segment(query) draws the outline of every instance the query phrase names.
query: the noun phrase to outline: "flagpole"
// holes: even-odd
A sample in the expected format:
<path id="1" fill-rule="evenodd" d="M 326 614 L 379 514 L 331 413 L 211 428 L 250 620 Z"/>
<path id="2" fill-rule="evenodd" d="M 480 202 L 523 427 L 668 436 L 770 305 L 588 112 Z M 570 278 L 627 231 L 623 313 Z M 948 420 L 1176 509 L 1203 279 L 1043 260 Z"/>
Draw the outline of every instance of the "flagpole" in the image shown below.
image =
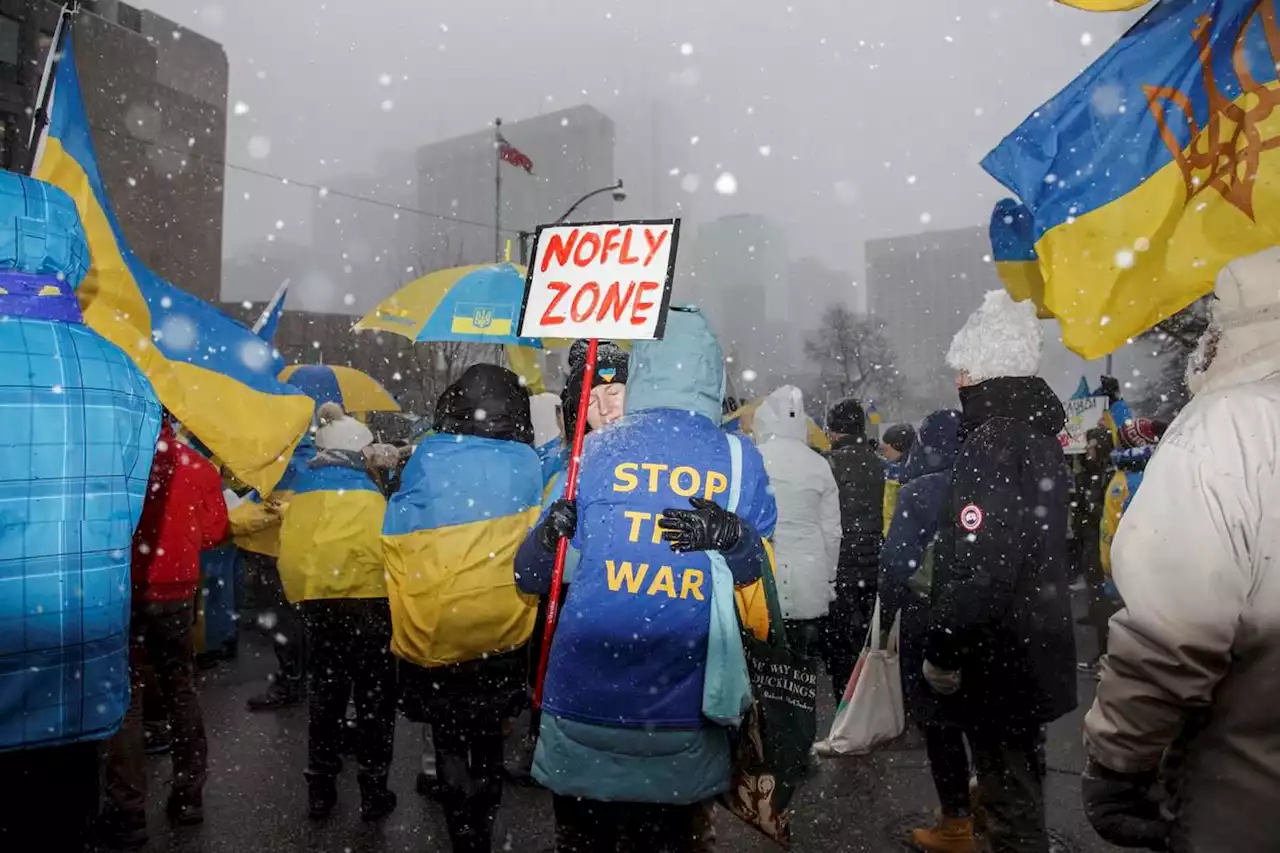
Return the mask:
<path id="1" fill-rule="evenodd" d="M 25 174 L 32 175 L 37 162 L 41 134 L 45 131 L 49 122 L 49 105 L 53 90 L 53 76 L 56 71 L 58 54 L 62 50 L 65 39 L 70 30 L 72 18 L 79 8 L 79 2 L 64 2 L 57 22 L 42 76 L 37 92 L 37 99 L 27 145 Z"/>
<path id="2" fill-rule="evenodd" d="M 495 132 L 494 142 L 495 170 L 494 176 L 495 182 L 495 212 L 494 257 L 496 263 L 500 263 L 502 259 L 501 232 L 501 189 L 502 185 L 501 176 L 501 129 L 502 121 L 500 117 L 494 120 Z"/>

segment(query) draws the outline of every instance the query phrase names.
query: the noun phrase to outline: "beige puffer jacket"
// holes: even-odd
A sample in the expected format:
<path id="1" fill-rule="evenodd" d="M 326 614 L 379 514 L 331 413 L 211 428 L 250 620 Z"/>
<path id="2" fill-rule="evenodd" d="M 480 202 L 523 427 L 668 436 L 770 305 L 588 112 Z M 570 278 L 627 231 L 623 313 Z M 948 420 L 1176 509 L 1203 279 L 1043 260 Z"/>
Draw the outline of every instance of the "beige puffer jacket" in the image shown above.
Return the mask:
<path id="1" fill-rule="evenodd" d="M 1171 849 L 1177 853 L 1269 853 L 1280 849 L 1274 822 L 1280 811 L 1280 249 L 1230 265 L 1219 277 L 1214 319 L 1223 332 L 1214 360 L 1191 380 L 1197 396 L 1173 425 L 1147 469 L 1143 485 L 1123 517 L 1113 549 L 1113 575 L 1127 607 L 1114 617 L 1097 697 L 1084 726 L 1089 754 L 1114 771 L 1135 772 L 1157 768 L 1170 745 L 1179 749 Z"/>

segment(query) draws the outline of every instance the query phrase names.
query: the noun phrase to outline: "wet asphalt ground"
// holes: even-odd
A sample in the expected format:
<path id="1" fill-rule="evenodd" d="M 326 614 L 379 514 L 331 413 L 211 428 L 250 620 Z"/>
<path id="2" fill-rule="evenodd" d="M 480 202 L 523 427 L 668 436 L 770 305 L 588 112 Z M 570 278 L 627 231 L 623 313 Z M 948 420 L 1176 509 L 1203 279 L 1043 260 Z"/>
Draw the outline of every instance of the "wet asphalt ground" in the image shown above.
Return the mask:
<path id="1" fill-rule="evenodd" d="M 209 738 L 210 772 L 205 795 L 206 823 L 194 828 L 170 828 L 163 815 L 164 785 L 169 773 L 167 756 L 150 757 L 152 773 L 148 851 L 176 853 L 253 853 L 257 851 L 306 851 L 310 853 L 430 853 L 449 850 L 441 810 L 413 790 L 421 749 L 421 728 L 400 719 L 391 785 L 401 799 L 398 809 L 380 825 L 361 824 L 353 766 L 340 779 L 340 805 L 329 821 L 315 822 L 307 819 L 305 779 L 306 707 L 255 713 L 245 710 L 245 701 L 262 688 L 275 663 L 269 647 L 257 634 L 243 633 L 238 657 L 202 674 L 202 698 Z M 928 820 L 936 802 L 922 744 L 912 732 L 899 742 L 868 757 L 822 760 L 817 775 L 797 798 L 793 849 L 799 853 L 890 853 L 910 849 L 902 839 L 909 829 Z M 1079 802 L 1079 775 L 1085 763 L 1080 734 L 1082 716 L 1092 700 L 1094 681 L 1080 677 L 1081 707 L 1056 723 L 1049 730 L 1047 796 L 1049 826 L 1058 839 L 1055 852 L 1104 853 L 1115 850 L 1097 839 L 1084 819 Z M 497 824 L 495 850 L 538 853 L 554 848 L 550 795 L 542 789 L 508 785 Z M 721 810 L 716 816 L 720 850 L 748 852 L 779 850 Z M 825 733 L 834 711 L 829 695 L 820 709 L 820 731 Z M 1081 632 L 1081 650 L 1091 649 L 1091 640 Z"/>

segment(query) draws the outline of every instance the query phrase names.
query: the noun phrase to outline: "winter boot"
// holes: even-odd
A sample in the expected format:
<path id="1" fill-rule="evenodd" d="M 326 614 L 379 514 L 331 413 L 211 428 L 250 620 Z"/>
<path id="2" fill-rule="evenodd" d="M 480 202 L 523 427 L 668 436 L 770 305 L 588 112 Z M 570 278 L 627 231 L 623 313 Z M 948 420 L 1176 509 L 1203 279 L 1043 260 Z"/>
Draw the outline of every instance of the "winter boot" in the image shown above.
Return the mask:
<path id="1" fill-rule="evenodd" d="M 935 827 L 914 829 L 910 838 L 915 848 L 926 853 L 975 853 L 976 849 L 972 817 L 959 818 L 943 816 Z"/>
<path id="2" fill-rule="evenodd" d="M 331 814 L 337 803 L 336 777 L 332 775 L 308 772 L 306 776 L 308 787 L 308 802 L 310 819 L 323 820 Z"/>
<path id="3" fill-rule="evenodd" d="M 198 791 L 191 792 L 175 790 L 169 798 L 166 808 L 166 813 L 171 821 L 176 825 L 183 826 L 194 826 L 203 823 L 204 818 L 202 804 L 202 794 Z"/>
<path id="4" fill-rule="evenodd" d="M 109 809 L 97 819 L 94 829 L 95 840 L 98 845 L 110 849 L 129 850 L 140 849 L 148 845 L 148 835 L 145 814 L 133 814 Z"/>
<path id="5" fill-rule="evenodd" d="M 361 795 L 361 803 L 360 812 L 362 821 L 371 822 L 380 820 L 388 815 L 396 808 L 397 800 L 396 795 L 387 788 L 387 776 L 361 773 L 357 777 Z"/>

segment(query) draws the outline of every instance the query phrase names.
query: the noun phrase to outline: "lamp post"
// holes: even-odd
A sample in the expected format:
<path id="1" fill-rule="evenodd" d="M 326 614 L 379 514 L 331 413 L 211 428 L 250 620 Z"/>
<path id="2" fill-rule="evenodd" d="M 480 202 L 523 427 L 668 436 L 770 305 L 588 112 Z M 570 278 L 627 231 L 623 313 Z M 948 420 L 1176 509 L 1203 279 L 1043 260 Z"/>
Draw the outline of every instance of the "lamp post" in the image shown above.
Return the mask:
<path id="1" fill-rule="evenodd" d="M 615 184 L 597 189 L 587 193 L 575 201 L 561 216 L 554 220 L 553 224 L 562 224 L 586 201 L 598 195 L 605 193 L 612 193 L 613 201 L 618 202 L 625 201 L 627 196 L 622 179 L 618 179 Z M 519 244 L 519 260 L 522 267 L 528 263 L 528 242 L 533 233 L 524 229 L 518 232 Z"/>

